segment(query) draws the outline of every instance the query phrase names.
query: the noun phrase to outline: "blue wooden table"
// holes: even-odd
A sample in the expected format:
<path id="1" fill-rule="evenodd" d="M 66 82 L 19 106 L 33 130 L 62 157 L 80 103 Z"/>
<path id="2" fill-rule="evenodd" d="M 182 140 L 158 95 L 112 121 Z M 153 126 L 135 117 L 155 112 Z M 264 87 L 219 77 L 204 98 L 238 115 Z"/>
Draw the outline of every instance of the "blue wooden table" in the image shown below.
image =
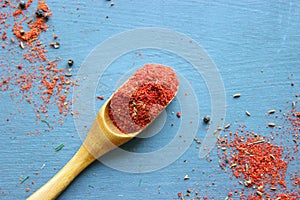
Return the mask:
<path id="1" fill-rule="evenodd" d="M 183 35 L 193 41 L 186 41 L 200 44 L 217 68 L 223 84 L 226 97 L 226 116 L 220 125 L 231 123 L 233 132 L 240 124 L 247 124 L 248 129 L 267 136 L 270 131 L 264 128 L 268 122 L 265 115 L 269 109 L 288 110 L 286 100 L 292 101 L 300 90 L 300 1 L 224 1 L 220 0 L 211 2 L 198 0 L 184 1 L 150 1 L 116 0 L 113 7 L 110 1 L 62 1 L 46 1 L 54 14 L 47 23 L 59 38 L 61 46 L 58 50 L 50 50 L 49 57 L 60 56 L 65 63 L 70 57 L 74 60 L 73 75 L 74 81 L 78 72 L 85 73 L 85 64 L 81 65 L 94 49 L 102 42 L 126 31 L 147 27 L 167 29 Z M 63 118 L 63 123 L 50 122 L 59 116 L 56 106 L 49 108 L 49 121 L 52 128 L 48 128 L 46 124 L 35 118 L 35 113 L 30 103 L 11 99 L 11 91 L 0 91 L 0 106 L 0 181 L 1 199 L 24 199 L 40 187 L 68 162 L 82 143 L 72 115 Z M 122 171 L 115 167 L 110 167 L 97 161 L 87 168 L 64 192 L 58 199 L 178 199 L 177 192 L 185 193 L 188 188 L 199 192 L 200 197 L 206 196 L 210 199 L 225 199 L 230 190 L 237 187 L 237 179 L 231 179 L 229 174 L 219 168 L 216 147 L 212 149 L 208 157 L 199 158 L 199 149 L 202 145 L 195 143 L 192 137 L 185 141 L 190 144 L 188 149 L 172 149 L 172 151 L 184 151 L 173 162 L 163 168 L 145 173 L 134 168 L 135 173 Z M 105 70 L 95 88 L 90 88 L 95 95 L 103 95 L 106 99 L 133 70 L 149 62 L 160 63 L 172 66 L 191 88 L 196 98 L 198 120 L 193 121 L 196 125 L 197 131 L 193 132 L 191 127 L 176 135 L 182 121 L 186 120 L 191 113 L 182 111 L 182 118 L 176 118 L 176 112 L 181 111 L 183 106 L 191 104 L 177 98 L 170 106 L 163 117 L 165 124 L 157 123 L 153 128 L 162 127 L 161 133 L 147 139 L 139 138 L 122 147 L 131 152 L 153 152 L 164 147 L 175 137 L 184 138 L 190 132 L 201 141 L 205 139 L 207 125 L 202 123 L 201 118 L 212 113 L 211 93 L 206 81 L 190 62 L 174 52 L 169 52 L 162 49 L 146 49 L 135 49 L 114 59 Z M 93 116 L 104 102 L 96 98 L 92 101 L 95 105 Z M 296 161 L 290 166 L 294 170 L 300 163 L 296 153 Z M 54 148 L 62 143 L 65 147 L 56 152 Z M 241 93 L 240 99 L 233 99 L 232 94 Z M 0 49 L 1 57 L 6 54 L 6 49 Z M 24 178 L 30 176 L 20 185 L 20 177 Z M 245 115 L 246 110 L 251 113 L 251 117 Z M 112 53 L 119 46 L 111 47 Z M 190 176 L 188 180 L 183 180 L 186 175 Z M 129 168 L 131 163 L 124 163 Z M 26 188 L 31 188 L 27 193 Z"/>

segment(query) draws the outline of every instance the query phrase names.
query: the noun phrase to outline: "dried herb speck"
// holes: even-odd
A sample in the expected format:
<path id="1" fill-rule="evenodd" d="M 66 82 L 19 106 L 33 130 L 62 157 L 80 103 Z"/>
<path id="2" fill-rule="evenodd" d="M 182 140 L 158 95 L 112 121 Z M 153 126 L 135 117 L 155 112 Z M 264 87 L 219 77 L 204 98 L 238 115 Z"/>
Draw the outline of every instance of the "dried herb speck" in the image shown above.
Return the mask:
<path id="1" fill-rule="evenodd" d="M 56 152 L 61 150 L 64 146 L 64 144 L 62 143 L 56 147 L 55 150 Z"/>
<path id="2" fill-rule="evenodd" d="M 49 121 L 48 123 L 46 120 L 41 120 L 41 122 L 46 124 L 48 127 L 49 129 L 50 127 Z"/>
<path id="3" fill-rule="evenodd" d="M 21 180 L 20 184 L 24 183 L 25 181 L 29 179 L 29 176 L 26 176 L 25 178 Z"/>

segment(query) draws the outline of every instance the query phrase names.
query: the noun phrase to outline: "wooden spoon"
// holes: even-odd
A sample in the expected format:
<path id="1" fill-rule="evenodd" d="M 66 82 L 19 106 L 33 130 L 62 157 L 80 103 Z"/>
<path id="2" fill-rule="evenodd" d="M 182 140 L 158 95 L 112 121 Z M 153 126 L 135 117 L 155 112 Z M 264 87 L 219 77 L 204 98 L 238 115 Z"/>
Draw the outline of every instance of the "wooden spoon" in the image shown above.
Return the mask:
<path id="1" fill-rule="evenodd" d="M 127 142 L 132 139 L 145 129 L 148 125 L 133 133 L 124 133 L 119 130 L 114 124 L 109 115 L 109 104 L 112 98 L 111 96 L 104 104 L 99 111 L 89 132 L 85 140 L 80 148 L 70 161 L 51 179 L 44 185 L 29 197 L 28 196 L 27 200 L 49 200 L 56 199 L 62 192 L 75 178 L 78 175 L 88 166 L 99 157 L 123 144 Z M 153 67 L 167 67 L 162 65 L 154 64 L 149 64 L 144 66 L 144 68 L 148 66 L 147 71 Z M 177 87 L 174 96 L 168 103 L 165 107 L 170 103 L 175 96 L 178 88 Z M 176 75 L 175 76 L 176 80 L 172 79 L 172 84 L 177 81 L 178 82 Z M 126 85 L 129 80 L 130 83 L 130 79 L 121 86 Z M 157 82 L 157 79 L 154 81 Z"/>

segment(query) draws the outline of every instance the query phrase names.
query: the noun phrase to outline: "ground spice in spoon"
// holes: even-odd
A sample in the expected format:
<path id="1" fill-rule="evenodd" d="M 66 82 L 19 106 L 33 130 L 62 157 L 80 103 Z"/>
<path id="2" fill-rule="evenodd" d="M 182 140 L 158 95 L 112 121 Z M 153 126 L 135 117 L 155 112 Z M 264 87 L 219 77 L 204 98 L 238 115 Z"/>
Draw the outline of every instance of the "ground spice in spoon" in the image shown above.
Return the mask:
<path id="1" fill-rule="evenodd" d="M 175 73 L 171 67 L 169 67 L 157 64 L 146 64 L 142 69 L 137 70 L 135 74 L 114 93 L 110 102 L 109 115 L 116 127 L 125 133 L 130 133 L 135 132 L 148 125 L 170 102 L 175 96 L 178 89 L 178 85 L 179 83 Z"/>

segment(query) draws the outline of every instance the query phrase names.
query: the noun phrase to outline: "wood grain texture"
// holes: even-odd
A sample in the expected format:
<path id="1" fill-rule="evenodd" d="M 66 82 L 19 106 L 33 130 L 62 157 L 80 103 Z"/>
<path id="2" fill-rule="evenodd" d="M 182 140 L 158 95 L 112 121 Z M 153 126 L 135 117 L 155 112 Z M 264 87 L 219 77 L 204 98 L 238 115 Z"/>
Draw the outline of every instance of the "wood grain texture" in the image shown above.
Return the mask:
<path id="1" fill-rule="evenodd" d="M 199 43 L 210 55 L 218 67 L 225 85 L 227 96 L 227 113 L 225 122 L 235 124 L 246 123 L 249 129 L 266 135 L 271 134 L 263 128 L 267 123 L 266 112 L 271 109 L 283 109 L 286 105 L 285 101 L 294 97 L 295 93 L 299 93 L 300 75 L 300 3 L 296 1 L 216 1 L 212 2 L 199 0 L 183 1 L 148 1 L 116 0 L 113 7 L 109 7 L 109 1 L 63 1 L 48 1 L 49 6 L 54 13 L 48 23 L 59 37 L 62 46 L 59 50 L 50 52 L 53 57 L 59 56 L 65 59 L 73 58 L 75 64 L 74 71 L 78 70 L 80 64 L 96 45 L 115 34 L 134 28 L 147 27 L 158 27 L 169 28 L 184 33 Z M 82 143 L 76 131 L 72 117 L 68 116 L 62 125 L 54 123 L 55 117 L 48 119 L 55 126 L 49 133 L 44 123 L 37 122 L 31 105 L 24 102 L 18 103 L 10 98 L 10 92 L 0 92 L 0 181 L 1 199 L 7 200 L 18 199 L 25 199 L 57 173 L 75 153 Z M 183 156 L 167 167 L 152 173 L 140 174 L 129 174 L 110 168 L 99 162 L 95 162 L 82 173 L 58 199 L 64 200 L 73 199 L 114 199 L 118 200 L 155 199 L 172 199 L 177 197 L 177 192 L 185 192 L 187 188 L 196 189 L 202 194 L 219 199 L 224 199 L 236 182 L 218 167 L 218 158 L 214 150 L 210 156 L 213 162 L 208 162 L 204 159 L 198 160 L 197 144 L 193 144 Z M 99 83 L 96 93 L 107 98 L 116 87 L 116 80 L 122 76 L 121 70 L 129 66 L 137 66 L 143 63 L 156 61 L 171 66 L 183 66 L 181 72 L 191 83 L 199 101 L 201 117 L 210 113 L 210 97 L 204 82 L 198 74 L 193 74 L 185 61 L 171 54 L 146 50 L 142 51 L 143 57 L 136 56 L 137 51 L 128 54 L 116 61 L 120 71 L 112 70 L 103 77 L 108 79 L 114 79 L 111 84 Z M 169 114 L 170 122 L 175 122 L 175 128 L 165 134 L 158 134 L 152 138 L 132 140 L 124 149 L 146 152 L 161 148 L 169 142 L 173 131 L 180 122 L 171 114 L 178 111 L 178 107 L 170 106 Z M 199 122 L 198 138 L 204 138 L 206 126 Z M 230 98 L 235 93 L 242 93 L 239 103 Z M 54 147 L 63 142 L 65 146 L 60 152 L 55 152 Z M 58 116 L 56 109 L 53 105 L 48 114 Z M 97 101 L 95 110 L 99 109 L 104 102 Z M 19 178 L 29 176 L 28 180 L 21 184 Z M 183 177 L 188 173 L 190 180 L 184 181 Z M 245 116 L 245 109 L 251 113 L 251 117 Z M 291 82 L 295 83 L 296 88 L 290 86 Z M 6 54 L 1 48 L 0 55 Z M 25 192 L 26 187 L 30 188 L 30 192 Z M 24 114 L 19 114 L 18 109 L 22 110 Z M 43 130 L 37 135 L 37 130 Z"/>

